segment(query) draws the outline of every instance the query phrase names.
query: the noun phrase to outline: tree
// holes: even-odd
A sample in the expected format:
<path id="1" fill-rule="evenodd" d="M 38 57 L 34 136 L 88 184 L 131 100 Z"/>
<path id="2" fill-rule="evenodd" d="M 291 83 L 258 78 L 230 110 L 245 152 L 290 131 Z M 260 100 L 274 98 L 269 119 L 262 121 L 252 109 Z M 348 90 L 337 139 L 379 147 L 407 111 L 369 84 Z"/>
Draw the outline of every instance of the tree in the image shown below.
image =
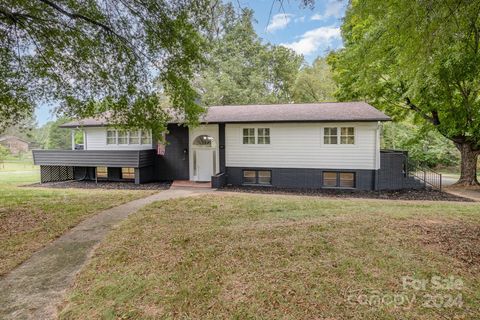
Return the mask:
<path id="1" fill-rule="evenodd" d="M 218 5 L 214 26 L 209 35 L 211 50 L 209 54 L 209 63 L 198 79 L 196 86 L 201 94 L 201 100 L 206 105 L 217 105 L 292 102 L 293 85 L 298 71 L 304 59 L 291 50 L 283 47 L 264 44 L 255 32 L 252 24 L 253 12 L 246 9 L 238 16 L 231 5 Z"/>
<path id="2" fill-rule="evenodd" d="M 59 126 L 69 121 L 69 119 L 65 118 L 61 118 L 57 120 L 49 122 L 45 125 L 47 128 L 47 134 L 45 143 L 44 147 L 47 149 L 60 149 L 67 150 L 71 149 L 71 137 L 70 130 L 61 127 Z"/>
<path id="3" fill-rule="evenodd" d="M 444 166 L 450 167 L 458 164 L 459 160 L 459 154 L 452 142 L 444 137 L 435 130 L 427 127 L 420 127 L 414 124 L 409 118 L 401 122 L 393 122 L 385 123 L 383 127 L 382 148 L 387 149 L 398 149 L 407 150 L 409 155 L 409 161 L 429 167 Z"/>
<path id="4" fill-rule="evenodd" d="M 350 3 L 342 28 L 345 48 L 329 56 L 339 87 L 337 95 L 340 100 L 355 99 L 364 99 L 376 106 L 386 110 L 398 120 L 409 113 L 413 113 L 417 122 L 428 128 L 433 128 L 456 145 L 461 155 L 461 176 L 457 184 L 466 186 L 479 185 L 476 175 L 477 158 L 480 153 L 480 61 L 480 1 L 444 0 L 413 1 L 405 0 L 355 0 Z"/>
<path id="5" fill-rule="evenodd" d="M 319 57 L 313 62 L 312 66 L 305 66 L 298 74 L 293 90 L 293 100 L 298 103 L 307 103 L 320 102 L 335 101 L 334 94 L 336 89 L 336 85 L 332 76 L 330 67 L 327 63 L 325 58 Z"/>
<path id="6" fill-rule="evenodd" d="M 208 24 L 210 0 L 146 0 L 142 1 L 130 0 L 59 1 L 41 0 L 3 0 L 0 4 L 0 131 L 31 115 L 36 104 L 43 102 L 61 102 L 58 111 L 69 116 L 86 117 L 110 109 L 115 115 L 112 119 L 127 126 L 146 126 L 158 130 L 165 121 L 165 115 L 158 106 L 157 92 L 164 92 L 170 97 L 173 106 L 189 120 L 194 120 L 202 110 L 195 102 L 197 96 L 190 82 L 203 60 L 204 44 L 201 34 Z"/>
<path id="7" fill-rule="evenodd" d="M 0 145 L 0 164 L 1 162 L 4 168 L 4 161 L 10 154 L 10 153 L 9 149 L 2 145 Z"/>

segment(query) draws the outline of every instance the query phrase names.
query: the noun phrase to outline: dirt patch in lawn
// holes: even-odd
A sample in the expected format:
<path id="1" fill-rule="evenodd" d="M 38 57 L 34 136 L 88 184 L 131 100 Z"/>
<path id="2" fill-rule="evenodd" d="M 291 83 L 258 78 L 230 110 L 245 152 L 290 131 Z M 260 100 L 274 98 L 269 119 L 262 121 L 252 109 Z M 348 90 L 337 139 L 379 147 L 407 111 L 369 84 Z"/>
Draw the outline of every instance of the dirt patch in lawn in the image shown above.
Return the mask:
<path id="1" fill-rule="evenodd" d="M 422 244 L 455 258 L 467 269 L 471 269 L 480 270 L 480 225 L 475 223 L 470 223 L 455 221 L 451 221 L 435 220 L 431 219 L 404 223 L 398 226 L 402 229 L 407 229 L 411 230 L 418 235 L 418 239 Z"/>
<path id="2" fill-rule="evenodd" d="M 109 189 L 132 190 L 165 190 L 170 188 L 171 182 L 168 181 L 164 182 L 157 182 L 141 184 L 136 184 L 132 182 L 98 181 L 100 182 L 90 181 L 63 181 L 59 182 L 36 183 L 27 186 L 30 187 L 57 188 L 70 188 L 93 189 Z"/>
<path id="3" fill-rule="evenodd" d="M 429 189 L 410 190 L 380 191 L 343 190 L 337 189 L 283 189 L 267 187 L 226 187 L 220 190 L 239 192 L 250 193 L 279 194 L 285 194 L 300 195 L 335 198 L 357 198 L 374 199 L 395 200 L 448 201 L 470 202 L 474 202 L 474 200 L 455 195 L 445 192 Z"/>

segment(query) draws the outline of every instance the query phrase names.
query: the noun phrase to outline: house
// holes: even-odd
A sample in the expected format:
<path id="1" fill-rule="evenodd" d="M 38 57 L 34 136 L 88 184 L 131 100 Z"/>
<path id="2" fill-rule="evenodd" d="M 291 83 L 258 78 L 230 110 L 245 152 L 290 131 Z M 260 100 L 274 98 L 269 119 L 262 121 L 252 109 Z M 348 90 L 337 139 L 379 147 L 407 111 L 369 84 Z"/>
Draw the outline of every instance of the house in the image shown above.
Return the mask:
<path id="1" fill-rule="evenodd" d="M 9 136 L 4 136 L 0 137 L 0 145 L 2 145 L 9 149 L 10 153 L 14 155 L 17 155 L 21 153 L 25 153 L 29 151 L 29 142 L 15 136 L 11 136 L 7 135 Z"/>
<path id="2" fill-rule="evenodd" d="M 66 123 L 61 127 L 84 131 L 83 150 L 33 150 L 35 165 L 41 165 L 42 182 L 72 179 L 90 179 L 131 180 L 137 183 L 165 180 L 211 181 L 213 186 L 232 185 L 269 186 L 284 188 L 337 188 L 367 190 L 396 189 L 416 186 L 406 174 L 406 154 L 402 152 L 381 152 L 380 147 L 381 122 L 391 120 L 386 115 L 365 102 L 341 102 L 331 103 L 255 105 L 215 106 L 209 108 L 197 127 L 189 128 L 173 121 L 167 125 L 166 145 L 158 145 L 147 130 L 126 131 L 113 129 L 106 118 L 94 118 Z"/>

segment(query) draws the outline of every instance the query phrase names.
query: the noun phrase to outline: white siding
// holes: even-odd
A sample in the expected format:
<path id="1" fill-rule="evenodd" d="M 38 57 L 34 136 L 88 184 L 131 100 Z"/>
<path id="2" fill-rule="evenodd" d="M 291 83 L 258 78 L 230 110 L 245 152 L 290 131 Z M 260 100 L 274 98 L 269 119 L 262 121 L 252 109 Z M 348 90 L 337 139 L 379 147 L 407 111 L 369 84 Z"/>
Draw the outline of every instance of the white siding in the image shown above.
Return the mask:
<path id="1" fill-rule="evenodd" d="M 226 166 L 237 167 L 297 168 L 355 169 L 377 169 L 379 160 L 378 126 L 377 122 L 356 122 L 352 123 L 291 123 L 239 124 L 226 124 Z M 323 144 L 323 127 L 355 127 L 355 145 L 329 145 Z M 270 128 L 271 145 L 244 145 L 242 139 L 243 135 L 242 128 Z"/>
<path id="2" fill-rule="evenodd" d="M 115 144 L 106 144 L 106 137 L 107 127 L 90 127 L 84 129 L 86 138 L 85 142 L 86 146 L 85 149 L 88 150 L 144 150 L 153 148 L 152 144 L 130 144 L 132 145 L 127 144 L 123 145 Z"/>

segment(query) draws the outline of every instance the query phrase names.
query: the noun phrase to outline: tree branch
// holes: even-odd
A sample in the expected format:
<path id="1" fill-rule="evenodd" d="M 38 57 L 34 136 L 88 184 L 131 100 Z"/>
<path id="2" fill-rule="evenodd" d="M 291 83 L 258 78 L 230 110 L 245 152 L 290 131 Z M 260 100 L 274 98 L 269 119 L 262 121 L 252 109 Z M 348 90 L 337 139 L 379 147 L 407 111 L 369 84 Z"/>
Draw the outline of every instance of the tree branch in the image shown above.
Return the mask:
<path id="1" fill-rule="evenodd" d="M 435 110 L 431 111 L 431 115 L 430 116 L 422 111 L 419 107 L 412 103 L 410 99 L 406 96 L 405 101 L 407 106 L 412 110 L 416 112 L 422 116 L 422 118 L 423 118 L 431 123 L 435 126 L 436 126 L 440 125 L 440 121 L 438 113 L 439 112 Z"/>

